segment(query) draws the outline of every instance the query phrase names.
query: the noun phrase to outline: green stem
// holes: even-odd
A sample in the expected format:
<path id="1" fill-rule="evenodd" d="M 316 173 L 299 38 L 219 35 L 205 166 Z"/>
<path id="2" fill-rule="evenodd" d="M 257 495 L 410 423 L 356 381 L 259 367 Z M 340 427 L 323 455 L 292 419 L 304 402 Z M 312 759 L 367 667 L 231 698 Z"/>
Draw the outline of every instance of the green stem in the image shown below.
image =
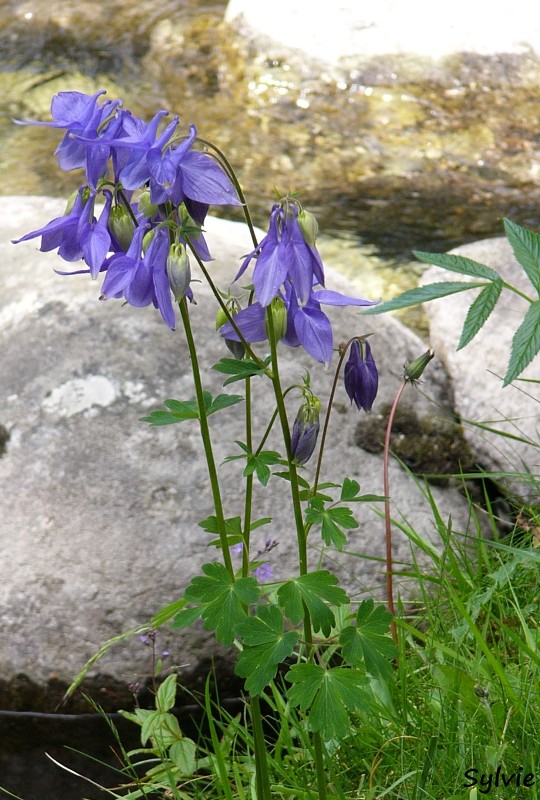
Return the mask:
<path id="1" fill-rule="evenodd" d="M 277 355 L 277 344 L 274 327 L 272 313 L 268 312 L 266 316 L 268 328 L 268 336 L 271 350 L 274 393 L 287 454 L 292 501 L 296 528 L 300 575 L 306 574 L 308 570 L 307 553 L 307 538 L 302 511 L 297 469 L 292 457 L 290 431 L 281 383 Z M 324 763 L 324 756 L 322 739 L 319 733 L 313 733 L 313 739 L 319 800 L 327 800 L 327 784 Z M 304 603 L 304 616 L 303 620 L 304 638 L 308 648 L 308 659 L 313 658 L 313 639 L 311 621 L 309 612 Z"/>
<path id="2" fill-rule="evenodd" d="M 250 707 L 253 732 L 256 773 L 256 778 L 257 800 L 271 800 L 270 784 L 266 754 L 266 747 L 262 723 L 262 717 L 260 706 L 259 697 L 250 695 Z"/>
<path id="3" fill-rule="evenodd" d="M 406 385 L 407 381 L 403 381 L 397 393 L 390 410 L 386 429 L 383 458 L 383 489 L 385 497 L 384 505 L 386 552 L 386 590 L 388 611 L 392 615 L 391 630 L 392 636 L 395 644 L 397 644 L 397 634 L 395 622 L 395 611 L 393 595 L 393 568 L 392 545 L 392 534 L 390 508 L 389 467 L 389 462 L 390 440 L 394 417 L 400 399 Z"/>
<path id="4" fill-rule="evenodd" d="M 503 287 L 519 296 L 524 299 L 530 304 L 536 301 L 530 297 L 525 293 L 518 288 L 510 284 L 505 281 L 502 282 Z"/>
<path id="5" fill-rule="evenodd" d="M 186 299 L 184 298 L 178 303 L 186 336 L 190 356 L 192 371 L 199 414 L 200 431 L 206 458 L 219 535 L 224 563 L 230 575 L 235 576 L 227 540 L 225 519 L 222 504 L 221 493 L 217 471 L 211 440 L 201 378 L 196 350 Z"/>
<path id="6" fill-rule="evenodd" d="M 243 549 L 242 554 L 242 576 L 245 577 L 249 575 L 250 563 L 250 535 L 253 488 L 253 472 L 246 477 L 246 485 L 244 507 Z M 247 378 L 245 382 L 245 410 L 246 432 L 246 444 L 250 453 L 252 450 L 252 430 L 251 407 L 251 379 Z"/>

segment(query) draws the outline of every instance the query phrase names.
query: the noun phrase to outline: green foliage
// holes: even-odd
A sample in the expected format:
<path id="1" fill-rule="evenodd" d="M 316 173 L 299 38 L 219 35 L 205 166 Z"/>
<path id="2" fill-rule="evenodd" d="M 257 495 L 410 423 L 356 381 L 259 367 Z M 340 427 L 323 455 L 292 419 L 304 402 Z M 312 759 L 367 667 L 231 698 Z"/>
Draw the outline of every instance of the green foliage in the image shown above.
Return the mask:
<path id="1" fill-rule="evenodd" d="M 516 259 L 523 268 L 530 282 L 539 296 L 540 294 L 540 235 L 516 224 L 512 222 L 508 219 L 504 219 L 504 226 L 507 237 L 512 247 Z"/>
<path id="2" fill-rule="evenodd" d="M 305 608 L 309 612 L 314 632 L 322 631 L 323 635 L 329 636 L 335 621 L 334 614 L 328 605 L 328 603 L 338 606 L 347 604 L 350 600 L 344 590 L 337 585 L 337 578 L 326 570 L 318 570 L 288 580 L 279 587 L 278 594 L 278 599 L 288 618 L 296 625 L 304 616 Z"/>
<path id="3" fill-rule="evenodd" d="M 341 551 L 347 542 L 347 538 L 342 529 L 353 529 L 358 527 L 358 523 L 352 514 L 351 510 L 347 507 L 333 506 L 326 508 L 323 500 L 319 497 L 315 497 L 311 499 L 310 504 L 305 514 L 306 522 L 315 525 L 321 524 L 321 533 L 323 540 L 328 546 L 333 545 L 337 550 Z"/>
<path id="4" fill-rule="evenodd" d="M 388 633 L 392 617 L 381 605 L 375 606 L 374 601 L 370 599 L 362 602 L 359 607 L 356 616 L 356 624 L 343 628 L 339 640 L 342 647 L 341 654 L 343 658 L 349 665 L 362 666 L 374 677 L 379 677 L 388 680 L 392 673 L 392 661 L 397 655 L 397 650 Z"/>
<path id="5" fill-rule="evenodd" d="M 279 463 L 283 463 L 283 460 L 279 453 L 272 451 L 266 451 L 262 450 L 255 453 L 251 451 L 247 445 L 240 441 L 236 440 L 235 443 L 244 451 L 243 455 L 228 456 L 224 459 L 224 463 L 245 458 L 247 462 L 243 474 L 244 477 L 255 473 L 260 483 L 264 486 L 266 486 L 271 476 L 270 466 Z"/>
<path id="6" fill-rule="evenodd" d="M 272 357 L 267 357 L 262 363 L 247 359 L 239 360 L 232 358 L 223 358 L 212 367 L 214 370 L 232 376 L 225 380 L 223 386 L 239 380 L 244 380 L 251 377 L 266 375 Z"/>
<path id="7" fill-rule="evenodd" d="M 144 421 L 156 426 L 161 426 L 168 425 L 191 419 L 200 419 L 200 415 L 198 405 L 196 400 L 184 401 L 170 399 L 164 402 L 169 410 L 157 410 L 144 417 L 140 418 L 140 421 Z M 243 400 L 242 396 L 221 394 L 212 399 L 210 392 L 203 392 L 205 404 L 206 417 L 216 412 L 235 405 Z"/>
<path id="8" fill-rule="evenodd" d="M 298 640 L 298 633 L 294 631 L 285 632 L 282 613 L 276 605 L 267 605 L 258 607 L 256 616 L 248 618 L 237 626 L 236 631 L 243 641 L 243 649 L 238 658 L 235 672 L 240 676 L 246 678 L 245 689 L 254 695 L 259 695 L 275 676 L 277 671 L 278 665 L 291 655 Z"/>
<path id="9" fill-rule="evenodd" d="M 532 361 L 540 350 L 540 299 L 531 304 L 521 324 L 514 335 L 512 342 L 510 363 L 502 385 L 506 386 L 519 376 Z"/>
<path id="10" fill-rule="evenodd" d="M 242 522 L 240 516 L 225 519 L 225 536 L 228 547 L 231 547 L 243 541 L 243 537 Z M 199 522 L 199 526 L 206 532 L 212 534 L 219 534 L 219 527 L 216 515 L 212 515 Z M 265 517 L 250 521 L 249 530 L 253 531 L 262 526 L 271 522 L 273 518 Z M 209 546 L 222 547 L 221 539 L 218 538 L 209 542 Z"/>
<path id="11" fill-rule="evenodd" d="M 237 578 L 230 575 L 224 565 L 216 562 L 204 564 L 202 570 L 204 575 L 194 577 L 184 593 L 185 600 L 201 607 L 200 612 L 207 630 L 215 630 L 216 637 L 225 647 L 233 643 L 235 632 L 235 627 L 246 618 L 246 607 L 257 602 L 259 598 L 260 592 L 256 579 L 251 577 Z M 177 615 L 176 621 L 177 627 L 179 617 Z M 185 620 L 185 616 L 179 619 Z"/>
<path id="12" fill-rule="evenodd" d="M 287 694 L 291 703 L 305 712 L 309 712 L 308 723 L 311 730 L 318 732 L 327 740 L 344 738 L 350 731 L 350 711 L 369 707 L 370 699 L 369 694 L 364 690 L 368 680 L 358 669 L 343 667 L 324 668 L 315 663 L 293 665 L 284 677 L 292 684 Z"/>

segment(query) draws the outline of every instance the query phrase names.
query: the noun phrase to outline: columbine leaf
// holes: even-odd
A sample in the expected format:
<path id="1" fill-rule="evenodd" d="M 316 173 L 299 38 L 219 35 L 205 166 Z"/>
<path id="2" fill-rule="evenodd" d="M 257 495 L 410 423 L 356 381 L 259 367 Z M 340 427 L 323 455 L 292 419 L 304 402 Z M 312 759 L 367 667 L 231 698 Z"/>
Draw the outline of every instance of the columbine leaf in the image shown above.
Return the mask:
<path id="1" fill-rule="evenodd" d="M 357 496 L 360 490 L 360 484 L 356 480 L 352 480 L 346 477 L 343 482 L 340 497 L 341 501 L 347 501 L 351 500 Z"/>
<path id="2" fill-rule="evenodd" d="M 466 257 L 449 253 L 433 253 L 421 251 L 412 251 L 417 259 L 425 263 L 444 268 L 450 271 L 455 272 L 473 277 L 486 279 L 490 281 L 496 280 L 500 280 L 499 274 L 494 270 L 486 265 Z"/>
<path id="3" fill-rule="evenodd" d="M 412 306 L 437 299 L 474 288 L 485 286 L 485 283 L 475 282 L 461 282 L 443 281 L 436 283 L 430 284 L 406 291 L 397 297 L 379 306 L 374 306 L 362 311 L 362 314 L 367 315 L 379 314 Z"/>
<path id="4" fill-rule="evenodd" d="M 197 603 L 202 606 L 202 615 L 206 630 L 215 630 L 218 641 L 227 646 L 231 644 L 234 639 L 234 628 L 246 618 L 245 606 L 255 603 L 261 594 L 256 579 L 252 577 L 247 577 L 235 579 L 221 563 L 213 562 L 203 565 L 202 570 L 206 575 L 194 577 L 183 595 L 187 601 Z"/>
<path id="5" fill-rule="evenodd" d="M 321 534 L 324 541 L 328 546 L 334 545 L 337 550 L 341 551 L 348 540 L 343 532 L 342 528 L 351 529 L 358 527 L 358 523 L 354 518 L 350 509 L 343 507 L 331 507 L 325 510 L 323 502 L 319 496 L 311 499 L 310 505 L 306 511 L 306 521 L 314 525 L 318 524 L 322 524 Z"/>
<path id="6" fill-rule="evenodd" d="M 208 416 L 218 411 L 232 406 L 242 401 L 243 397 L 235 395 L 218 394 L 212 401 L 207 410 L 207 414 Z"/>
<path id="7" fill-rule="evenodd" d="M 271 476 L 271 472 L 268 465 L 271 465 L 282 462 L 281 456 L 276 451 L 262 451 L 256 455 L 252 453 L 248 455 L 247 463 L 243 473 L 246 476 L 255 472 L 260 483 L 264 486 L 266 486 Z"/>
<path id="8" fill-rule="evenodd" d="M 243 638 L 244 648 L 239 656 L 235 669 L 236 674 L 247 679 L 245 683 L 246 689 L 253 694 L 260 694 L 264 688 L 275 676 L 279 664 L 292 654 L 298 639 L 298 635 L 295 631 L 283 632 L 283 619 L 280 609 L 276 606 L 260 606 L 257 611 L 257 616 L 248 618 L 237 626 L 237 635 Z"/>
<path id="9" fill-rule="evenodd" d="M 512 248 L 516 259 L 522 267 L 528 278 L 538 294 L 540 295 L 540 235 L 516 224 L 508 219 L 504 219 L 504 226 L 507 237 Z"/>
<path id="10" fill-rule="evenodd" d="M 239 360 L 231 358 L 223 358 L 211 368 L 222 373 L 232 376 L 224 382 L 224 386 L 236 381 L 259 375 L 264 375 L 271 360 L 270 355 L 263 363 L 262 367 L 256 362 L 248 359 L 244 360 Z"/>
<path id="11" fill-rule="evenodd" d="M 536 301 L 530 305 L 520 326 L 514 335 L 512 342 L 511 354 L 507 372 L 502 385 L 506 386 L 520 375 L 537 354 L 540 350 L 540 301 Z"/>
<path id="12" fill-rule="evenodd" d="M 465 347 L 475 336 L 487 320 L 494 308 L 500 296 L 503 286 L 502 280 L 498 280 L 485 286 L 471 305 L 467 313 L 457 350 Z"/>
<path id="13" fill-rule="evenodd" d="M 339 606 L 348 603 L 349 599 L 344 590 L 337 586 L 337 578 L 326 570 L 318 570 L 287 581 L 278 589 L 278 601 L 289 619 L 295 624 L 303 618 L 304 606 L 309 610 L 314 631 L 321 631 L 327 637 L 336 621 L 333 613 L 326 603 L 330 603 Z"/>
<path id="14" fill-rule="evenodd" d="M 344 738 L 350 730 L 350 712 L 368 705 L 370 701 L 369 695 L 362 688 L 368 680 L 356 670 L 342 667 L 327 669 L 314 664 L 297 664 L 290 668 L 285 677 L 292 685 L 288 690 L 287 695 L 290 702 L 309 714 L 309 726 L 311 730 L 320 732 L 325 740 Z"/>
<path id="15" fill-rule="evenodd" d="M 174 424 L 189 419 L 199 419 L 199 412 L 198 405 L 196 400 L 184 401 L 170 399 L 164 402 L 169 410 L 160 409 L 152 412 L 147 416 L 140 418 L 140 421 L 144 421 L 156 426 L 160 426 Z"/>
<path id="16" fill-rule="evenodd" d="M 358 609 L 356 619 L 356 625 L 345 627 L 340 636 L 340 643 L 342 647 L 342 656 L 347 663 L 356 666 L 364 666 L 369 673 L 375 677 L 389 678 L 392 673 L 391 661 L 397 654 L 396 648 L 388 633 L 392 616 L 381 606 L 375 606 L 373 600 L 366 600 L 361 603 Z"/>

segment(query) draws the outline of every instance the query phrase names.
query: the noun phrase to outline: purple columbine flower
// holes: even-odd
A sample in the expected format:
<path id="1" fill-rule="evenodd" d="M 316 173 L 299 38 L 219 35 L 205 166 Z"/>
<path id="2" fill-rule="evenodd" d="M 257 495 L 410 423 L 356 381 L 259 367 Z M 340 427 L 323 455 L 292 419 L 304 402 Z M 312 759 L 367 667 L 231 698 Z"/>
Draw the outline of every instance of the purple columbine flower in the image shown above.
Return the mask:
<path id="1" fill-rule="evenodd" d="M 362 409 L 366 412 L 370 412 L 378 390 L 378 372 L 371 351 L 369 343 L 366 339 L 359 340 L 355 339 L 351 344 L 349 357 L 344 367 L 344 381 L 346 391 L 352 403 L 354 401 L 358 409 Z"/>

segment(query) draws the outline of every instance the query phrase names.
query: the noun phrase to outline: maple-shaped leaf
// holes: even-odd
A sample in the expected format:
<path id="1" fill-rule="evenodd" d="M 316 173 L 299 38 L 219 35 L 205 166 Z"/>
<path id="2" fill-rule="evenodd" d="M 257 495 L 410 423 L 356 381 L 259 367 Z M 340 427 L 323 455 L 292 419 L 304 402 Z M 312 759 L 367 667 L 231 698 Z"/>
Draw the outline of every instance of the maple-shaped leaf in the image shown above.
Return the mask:
<path id="1" fill-rule="evenodd" d="M 336 667 L 327 669 L 312 663 L 293 665 L 284 677 L 292 684 L 286 693 L 290 702 L 308 714 L 309 727 L 314 731 L 320 732 L 325 740 L 344 738 L 350 731 L 350 711 L 369 706 L 370 698 L 363 688 L 368 682 L 366 676 L 356 669 L 348 667 Z"/>
<path id="2" fill-rule="evenodd" d="M 392 617 L 385 608 L 379 605 L 375 606 L 374 601 L 370 599 L 362 602 L 358 608 L 355 625 L 346 627 L 340 635 L 340 643 L 342 647 L 342 656 L 347 663 L 356 666 L 363 666 L 372 676 L 387 679 L 392 675 L 392 666 L 391 661 L 397 656 L 397 650 L 389 634 L 389 628 Z"/>
<path id="3" fill-rule="evenodd" d="M 298 639 L 298 633 L 294 631 L 284 632 L 283 617 L 279 608 L 274 605 L 258 607 L 256 616 L 248 617 L 236 627 L 236 634 L 243 639 L 244 648 L 240 654 L 235 669 L 236 674 L 246 679 L 245 686 L 246 690 L 255 695 L 259 695 L 275 676 L 278 665 L 284 661 L 293 651 Z"/>
<path id="4" fill-rule="evenodd" d="M 303 618 L 305 605 L 310 615 L 314 632 L 321 631 L 327 637 L 335 623 L 334 614 L 327 604 L 338 606 L 347 604 L 350 600 L 344 590 L 337 585 L 337 577 L 325 570 L 318 570 L 286 581 L 278 590 L 278 599 L 288 618 L 295 624 Z"/>
<path id="5" fill-rule="evenodd" d="M 184 593 L 184 598 L 189 602 L 196 603 L 203 608 L 201 614 L 204 620 L 204 627 L 208 630 L 215 630 L 218 641 L 227 646 L 233 642 L 235 626 L 246 618 L 245 606 L 256 603 L 260 595 L 260 591 L 256 579 L 252 577 L 236 578 L 229 573 L 225 566 L 217 562 L 212 562 L 202 566 L 203 575 L 194 577 Z"/>

